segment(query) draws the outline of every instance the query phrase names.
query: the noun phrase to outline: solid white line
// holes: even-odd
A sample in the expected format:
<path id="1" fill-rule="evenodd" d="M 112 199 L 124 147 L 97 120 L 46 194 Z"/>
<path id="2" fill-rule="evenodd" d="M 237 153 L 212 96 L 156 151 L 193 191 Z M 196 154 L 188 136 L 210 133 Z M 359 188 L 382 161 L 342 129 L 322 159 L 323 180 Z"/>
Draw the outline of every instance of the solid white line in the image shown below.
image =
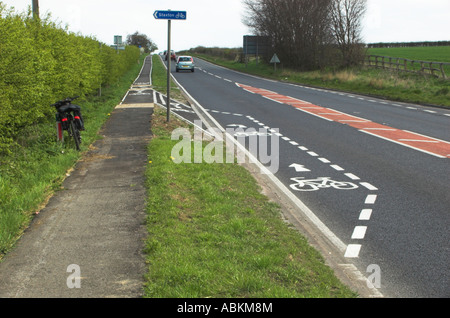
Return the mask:
<path id="1" fill-rule="evenodd" d="M 439 143 L 439 141 L 431 140 L 424 140 L 408 139 L 399 139 L 399 141 L 417 142 L 433 143 Z"/>
<path id="2" fill-rule="evenodd" d="M 309 112 L 306 110 L 304 109 L 306 108 L 299 109 L 301 108 L 294 108 L 300 111 L 302 111 L 310 115 L 312 115 L 319 118 L 326 120 L 330 122 L 333 122 L 333 120 L 323 117 L 313 113 Z"/>
<path id="3" fill-rule="evenodd" d="M 410 145 L 393 140 L 388 138 L 371 133 L 364 130 L 358 130 L 362 132 L 385 140 L 388 141 L 404 146 L 430 155 L 440 158 L 446 158 L 446 157 L 433 153 L 430 152 L 419 148 L 414 147 Z"/>
<path id="4" fill-rule="evenodd" d="M 440 139 L 424 135 L 419 133 L 413 132 L 406 130 L 403 131 L 408 132 L 419 136 L 423 136 L 422 137 L 431 139 L 445 143 L 446 143 L 450 144 L 450 142 L 448 141 L 447 141 Z"/>
<path id="5" fill-rule="evenodd" d="M 272 101 L 280 104 L 284 104 L 284 103 L 268 97 L 263 95 L 261 95 L 262 97 Z"/>

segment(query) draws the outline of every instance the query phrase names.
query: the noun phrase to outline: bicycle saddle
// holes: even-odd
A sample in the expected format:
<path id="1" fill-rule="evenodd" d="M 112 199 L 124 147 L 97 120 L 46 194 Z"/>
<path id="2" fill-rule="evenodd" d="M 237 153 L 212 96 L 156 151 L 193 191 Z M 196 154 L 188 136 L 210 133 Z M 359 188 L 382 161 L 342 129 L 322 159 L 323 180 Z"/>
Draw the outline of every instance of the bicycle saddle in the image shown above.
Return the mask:
<path id="1" fill-rule="evenodd" d="M 81 107 L 77 105 L 71 104 L 67 104 L 58 108 L 58 111 L 61 112 L 80 111 L 81 109 Z"/>

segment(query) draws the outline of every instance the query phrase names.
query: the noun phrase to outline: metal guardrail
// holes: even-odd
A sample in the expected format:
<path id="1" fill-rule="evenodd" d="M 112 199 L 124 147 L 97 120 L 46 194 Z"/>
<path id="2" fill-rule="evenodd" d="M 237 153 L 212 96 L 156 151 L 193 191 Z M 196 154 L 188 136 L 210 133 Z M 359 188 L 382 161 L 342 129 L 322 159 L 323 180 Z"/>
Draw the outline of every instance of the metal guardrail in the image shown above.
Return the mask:
<path id="1" fill-rule="evenodd" d="M 405 72 L 414 73 L 425 75 L 429 75 L 446 79 L 449 79 L 449 77 L 446 72 L 446 71 L 450 73 L 450 63 L 438 62 L 415 60 L 385 56 L 371 55 L 367 55 L 365 59 L 365 66 L 386 69 Z"/>

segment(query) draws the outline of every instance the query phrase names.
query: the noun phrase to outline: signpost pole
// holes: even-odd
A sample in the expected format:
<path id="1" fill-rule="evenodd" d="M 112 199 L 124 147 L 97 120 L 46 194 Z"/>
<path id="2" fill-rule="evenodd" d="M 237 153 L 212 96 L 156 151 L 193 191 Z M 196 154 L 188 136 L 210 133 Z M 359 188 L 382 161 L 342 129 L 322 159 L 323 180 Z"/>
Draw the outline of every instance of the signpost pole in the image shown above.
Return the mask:
<path id="1" fill-rule="evenodd" d="M 171 97 L 170 99 L 171 73 L 171 20 L 186 20 L 187 16 L 186 11 L 171 11 L 170 9 L 166 11 L 158 11 L 160 10 L 155 11 L 153 15 L 155 19 L 161 19 L 168 20 L 168 48 L 166 57 L 167 59 L 167 116 L 167 122 L 171 121 L 170 120 L 170 111 L 171 107 L 170 103 Z"/>
<path id="2" fill-rule="evenodd" d="M 170 100 L 171 102 L 170 96 L 171 80 L 170 76 L 171 72 L 171 20 L 168 20 L 168 48 L 166 57 L 167 59 L 167 106 L 167 122 L 171 121 L 170 120 L 170 113 L 171 105 Z"/>

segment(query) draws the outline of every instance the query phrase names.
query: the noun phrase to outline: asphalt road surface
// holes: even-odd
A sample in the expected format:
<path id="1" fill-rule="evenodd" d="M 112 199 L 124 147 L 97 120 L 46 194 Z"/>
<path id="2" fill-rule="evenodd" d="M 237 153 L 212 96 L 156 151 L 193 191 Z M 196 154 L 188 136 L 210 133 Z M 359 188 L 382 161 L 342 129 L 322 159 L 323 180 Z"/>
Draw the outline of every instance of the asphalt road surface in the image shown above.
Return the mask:
<path id="1" fill-rule="evenodd" d="M 353 94 L 325 90 L 267 80 L 228 70 L 198 59 L 196 73 L 172 71 L 176 79 L 187 91 L 223 128 L 233 129 L 249 148 L 251 136 L 260 136 L 259 145 L 268 144 L 267 156 L 259 158 L 291 192 L 307 206 L 343 244 L 343 256 L 364 274 L 385 297 L 449 297 L 450 229 L 450 110 L 395 102 Z"/>

